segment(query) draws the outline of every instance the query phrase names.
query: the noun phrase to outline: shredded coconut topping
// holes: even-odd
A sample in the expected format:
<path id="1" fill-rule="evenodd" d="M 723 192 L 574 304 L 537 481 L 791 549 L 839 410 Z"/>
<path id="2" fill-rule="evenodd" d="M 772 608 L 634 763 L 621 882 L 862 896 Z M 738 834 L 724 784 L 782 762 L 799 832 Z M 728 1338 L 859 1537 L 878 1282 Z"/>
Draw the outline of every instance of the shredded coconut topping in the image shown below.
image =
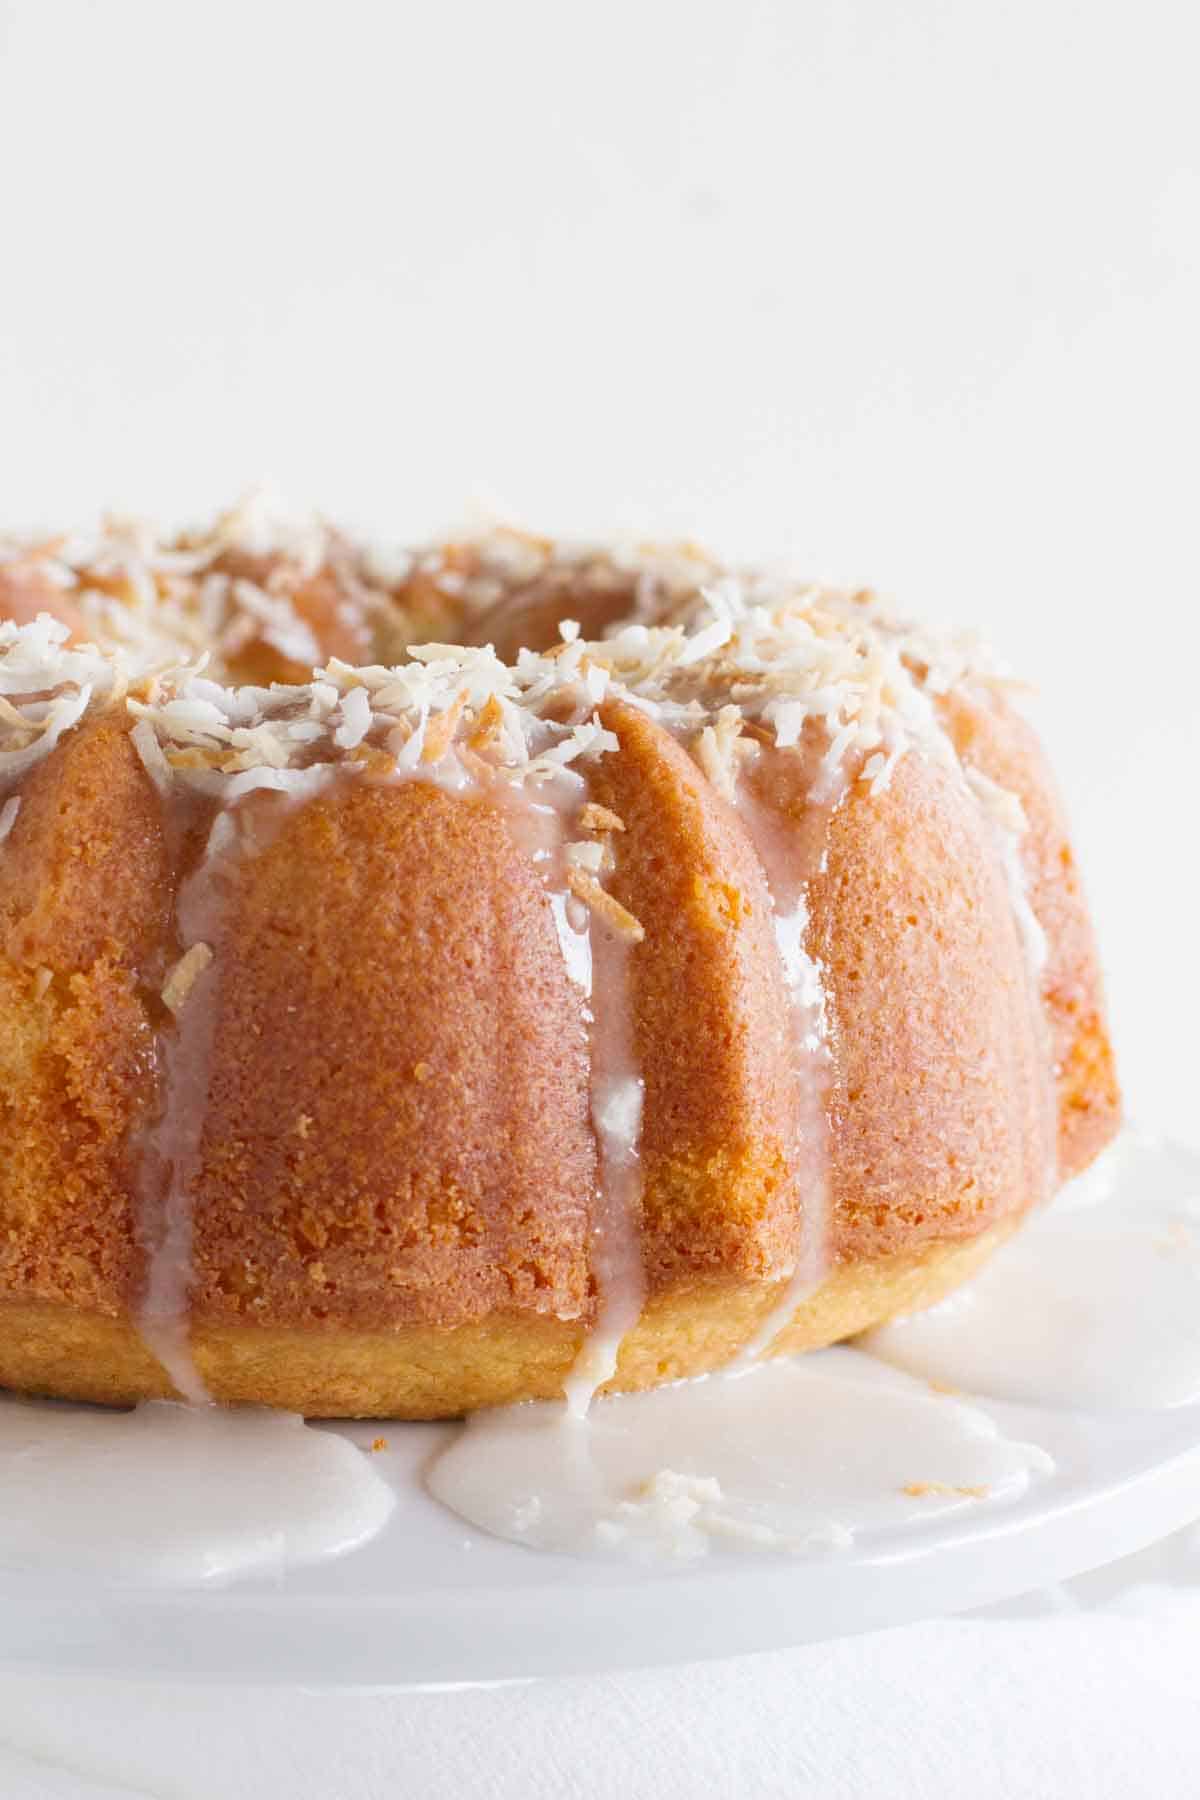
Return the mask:
<path id="1" fill-rule="evenodd" d="M 134 717 L 133 742 L 151 778 L 164 791 L 173 783 L 230 800 L 256 786 L 309 792 L 337 765 L 379 778 L 468 779 L 478 763 L 525 783 L 579 783 L 578 765 L 617 747 L 600 711 L 614 697 L 645 710 L 690 742 L 700 765 L 727 798 L 734 794 L 739 767 L 765 741 L 786 749 L 816 720 L 828 739 L 821 774 L 832 792 L 852 755 L 874 792 L 886 786 L 898 760 L 911 747 L 945 761 L 953 755 L 936 717 L 935 700 L 947 688 L 991 673 L 973 650 L 937 640 L 898 619 L 871 595 L 818 588 L 784 575 L 730 574 L 694 546 L 560 546 L 505 525 L 430 550 L 389 555 L 362 549 L 316 518 L 284 514 L 271 497 L 258 493 L 222 517 L 210 531 L 165 540 L 136 522 L 113 520 L 99 533 L 38 541 L 0 540 L 0 560 L 37 568 L 42 590 L 64 594 L 96 644 L 68 643 L 68 628 L 44 614 L 30 625 L 0 624 L 0 791 L 10 787 L 91 709 L 122 704 Z M 507 664 L 489 647 L 455 643 L 490 606 L 533 593 L 583 607 L 591 593 L 618 593 L 625 609 L 606 637 L 587 640 L 571 618 L 550 650 L 523 649 Z M 392 660 L 352 662 L 327 652 L 345 626 L 366 648 L 390 647 Z M 264 644 L 296 679 L 239 680 L 239 656 L 259 667 Z M 594 809 L 583 831 L 619 830 Z"/>
<path id="2" fill-rule="evenodd" d="M 577 821 L 581 829 L 603 835 L 614 832 L 625 832 L 625 823 L 618 815 L 607 808 L 595 802 L 588 802 L 582 808 Z"/>
<path id="3" fill-rule="evenodd" d="M 595 875 L 577 864 L 569 864 L 567 872 L 567 887 L 570 893 L 580 900 L 627 942 L 635 944 L 643 941 L 645 934 L 643 926 L 627 909 L 602 887 Z"/>
<path id="4" fill-rule="evenodd" d="M 213 959 L 212 948 L 206 943 L 198 942 L 187 951 L 172 968 L 162 988 L 161 995 L 163 1002 L 172 1013 L 178 1015 L 186 1001 L 196 981 Z"/>

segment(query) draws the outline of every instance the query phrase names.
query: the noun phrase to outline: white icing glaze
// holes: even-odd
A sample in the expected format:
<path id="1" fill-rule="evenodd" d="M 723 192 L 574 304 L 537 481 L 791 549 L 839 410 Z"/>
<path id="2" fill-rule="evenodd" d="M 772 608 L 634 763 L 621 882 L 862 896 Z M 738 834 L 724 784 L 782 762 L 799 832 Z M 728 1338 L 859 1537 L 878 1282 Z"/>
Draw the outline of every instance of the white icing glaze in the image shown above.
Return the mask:
<path id="1" fill-rule="evenodd" d="M 1028 1222 L 1017 1237 L 1000 1249 L 974 1280 L 934 1308 L 876 1329 L 861 1340 L 862 1347 L 908 1371 L 990 1396 L 1040 1405 L 1098 1410 L 1163 1408 L 1200 1401 L 1200 1158 L 1191 1158 L 1190 1205 L 1182 1178 L 1188 1161 L 1179 1151 L 1166 1171 L 1160 1150 L 1125 1146 L 1108 1164 L 1114 1184 L 1107 1195 L 1097 1183 L 1065 1206 L 1056 1204 Z"/>
<path id="2" fill-rule="evenodd" d="M 590 1261 L 598 1292 L 598 1314 L 565 1384 L 569 1409 L 582 1417 L 596 1391 L 615 1373 L 621 1341 L 639 1317 L 646 1293 L 638 1230 L 641 1183 L 639 1152 L 644 1088 L 634 1049 L 629 963 L 631 947 L 567 889 L 567 829 L 587 796 L 579 775 L 567 771 L 533 789 L 496 786 L 513 834 L 532 859 L 546 889 L 567 973 L 583 996 L 589 1072 L 590 1113 L 597 1146 L 598 1179 Z"/>
<path id="3" fill-rule="evenodd" d="M 957 1510 L 1014 1499 L 1054 1465 L 1042 1449 L 1006 1439 L 982 1412 L 892 1372 L 853 1351 L 835 1350 L 799 1359 L 780 1359 L 740 1375 L 719 1375 L 638 1394 L 596 1399 L 586 1421 L 573 1420 L 558 1403 L 533 1403 L 475 1415 L 426 1475 L 430 1492 L 462 1517 L 500 1537 L 545 1550 L 659 1561 L 689 1560 L 723 1549 L 827 1553 L 870 1538 L 877 1531 L 915 1525 Z"/>
<path id="4" fill-rule="evenodd" d="M 192 1271 L 193 1207 L 192 1193 L 207 1110 L 209 1074 L 216 1029 L 219 958 L 201 968 L 173 1025 L 160 1034 L 158 1042 L 161 1106 L 159 1117 L 144 1137 L 138 1164 L 139 1231 L 148 1253 L 146 1285 L 138 1315 L 139 1334 L 167 1372 L 178 1395 L 199 1406 L 211 1399 L 190 1348 L 189 1305 Z M 177 930 L 184 953 L 200 943 L 211 947 L 220 934 L 223 883 L 237 836 L 235 813 L 218 812 L 203 858 L 180 888 L 176 911 Z"/>
<path id="5" fill-rule="evenodd" d="M 820 775 L 803 826 L 791 819 L 781 822 L 766 803 L 752 795 L 743 779 L 736 790 L 735 804 L 762 864 L 772 902 L 772 924 L 789 1001 L 788 1027 L 795 1078 L 797 1147 L 796 1162 L 800 1177 L 802 1232 L 798 1258 L 778 1301 L 738 1355 L 739 1368 L 756 1362 L 790 1323 L 800 1305 L 819 1287 L 829 1267 L 831 1214 L 827 1104 L 832 1074 L 827 1012 L 822 971 L 805 946 L 809 922 L 808 883 L 823 865 L 829 821 L 848 790 L 845 779 L 834 785 L 823 763 Z"/>
<path id="6" fill-rule="evenodd" d="M 549 897 L 560 947 L 569 977 L 589 1002 L 589 1015 L 593 981 L 592 943 L 588 914 L 575 897 L 564 891 L 549 891 Z"/>
<path id="7" fill-rule="evenodd" d="M 1043 990 L 1043 978 L 1049 954 L 1048 938 L 1032 906 L 1030 879 L 1021 847 L 1029 825 L 1018 795 L 996 783 L 965 760 L 961 765 L 966 786 L 977 802 L 990 835 L 1007 889 L 1015 927 L 1025 957 L 1027 999 L 1035 1043 L 1039 1049 L 1037 1112 L 1041 1141 L 1035 1152 L 1033 1200 L 1047 1202 L 1058 1189 L 1060 1178 L 1058 1139 L 1058 1112 L 1054 1048 Z"/>
<path id="8" fill-rule="evenodd" d="M 1021 841 L 1027 829 L 1024 811 L 1017 797 L 970 765 L 963 765 L 967 784 L 978 800 L 992 830 L 1011 900 L 1014 916 L 1032 979 L 1039 984 L 1048 959 L 1048 939 L 1031 905 L 1028 874 L 1021 855 Z"/>
<path id="9" fill-rule="evenodd" d="M 200 861 L 178 888 L 174 925 L 184 957 L 202 945 L 207 953 L 171 1025 L 159 1033 L 156 1047 L 160 1080 L 160 1115 L 142 1137 L 136 1180 L 139 1237 L 147 1252 L 147 1274 L 137 1320 L 140 1336 L 162 1365 L 179 1396 L 197 1406 L 211 1399 L 191 1351 L 189 1315 L 193 1268 L 194 1187 L 208 1105 L 209 1080 L 217 1023 L 221 941 L 228 886 L 239 859 L 262 851 L 294 807 L 329 786 L 332 770 L 310 770 L 293 790 L 275 790 L 269 783 L 216 812 Z M 171 813 L 168 799 L 167 826 L 177 850 L 183 834 L 182 819 Z"/>
<path id="10" fill-rule="evenodd" d="M 127 1413 L 0 1398 L 0 1564 L 95 1572 L 109 1579 L 174 1586 L 219 1583 L 246 1576 L 283 1576 L 290 1568 L 338 1556 L 368 1541 L 387 1523 L 396 1498 L 364 1452 L 336 1433 L 309 1428 L 295 1415 L 152 1402 Z"/>
<path id="11" fill-rule="evenodd" d="M 599 1293 L 599 1313 L 565 1385 L 569 1410 L 577 1416 L 585 1413 L 597 1389 L 615 1374 L 621 1341 L 638 1320 L 646 1293 L 638 1229 L 642 1181 L 639 1155 L 644 1085 L 636 1066 L 629 995 L 629 947 L 597 921 L 591 927 L 593 975 L 592 1019 L 590 1028 L 591 1112 L 599 1156 L 599 1204 L 593 1232 L 592 1267 Z"/>

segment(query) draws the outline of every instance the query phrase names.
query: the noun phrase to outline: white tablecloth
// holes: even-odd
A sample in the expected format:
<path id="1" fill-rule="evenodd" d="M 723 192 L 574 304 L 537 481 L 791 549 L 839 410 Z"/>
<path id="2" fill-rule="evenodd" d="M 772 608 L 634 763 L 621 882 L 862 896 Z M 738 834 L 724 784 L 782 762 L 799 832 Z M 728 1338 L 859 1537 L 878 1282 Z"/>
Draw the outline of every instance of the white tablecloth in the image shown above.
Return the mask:
<path id="1" fill-rule="evenodd" d="M 110 1800 L 148 1794 L 162 1800 L 599 1800 L 695 1800 L 697 1796 L 788 1796 L 790 1800 L 929 1800 L 960 1792 L 976 1800 L 1191 1800 L 1200 1787 L 1200 1545 L 1194 1532 L 1058 1590 L 966 1619 L 937 1621 L 789 1652 L 698 1666 L 490 1689 L 393 1696 L 167 1686 L 23 1675 L 0 1678 L 0 1793 L 4 1800 Z"/>

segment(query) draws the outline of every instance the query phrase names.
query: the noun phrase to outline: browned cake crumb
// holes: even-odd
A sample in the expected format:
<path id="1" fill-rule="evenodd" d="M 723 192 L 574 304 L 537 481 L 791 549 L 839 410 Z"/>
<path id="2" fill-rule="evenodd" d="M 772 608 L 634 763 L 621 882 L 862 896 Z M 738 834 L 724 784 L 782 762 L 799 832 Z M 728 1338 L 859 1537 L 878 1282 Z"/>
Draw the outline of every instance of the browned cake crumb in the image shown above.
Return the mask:
<path id="1" fill-rule="evenodd" d="M 958 1495 L 964 1497 L 981 1500 L 988 1497 L 990 1490 L 986 1484 L 970 1485 L 972 1484 L 953 1485 L 937 1481 L 930 1482 L 912 1482 L 905 1485 L 901 1490 L 906 1496 L 920 1498 L 930 1496 Z"/>

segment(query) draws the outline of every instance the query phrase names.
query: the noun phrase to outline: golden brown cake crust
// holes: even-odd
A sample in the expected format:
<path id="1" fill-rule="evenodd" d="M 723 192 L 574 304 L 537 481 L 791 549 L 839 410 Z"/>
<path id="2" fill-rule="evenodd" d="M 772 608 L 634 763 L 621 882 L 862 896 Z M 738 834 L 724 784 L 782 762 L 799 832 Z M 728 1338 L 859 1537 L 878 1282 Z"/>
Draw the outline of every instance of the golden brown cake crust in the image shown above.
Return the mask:
<path id="1" fill-rule="evenodd" d="M 1108 1142 L 1119 1124 L 1121 1103 L 1112 1050 L 1106 1027 L 1103 988 L 1095 939 L 1054 778 L 1032 727 L 1001 694 L 989 690 L 947 695 L 940 703 L 959 756 L 1020 799 L 1029 827 L 1020 847 L 1029 881 L 1030 903 L 1046 935 L 1047 957 L 1040 990 L 1049 1021 L 1058 1099 L 1058 1156 L 1063 1179 L 1080 1172 Z"/>
<path id="2" fill-rule="evenodd" d="M 612 704 L 602 715 L 621 746 L 598 763 L 590 784 L 595 797 L 622 820 L 619 861 L 610 889 L 638 920 L 647 935 L 631 954 L 636 1060 L 647 1084 L 641 1147 L 644 1181 L 641 1228 L 644 1263 L 651 1293 L 694 1276 L 715 1273 L 769 1281 L 796 1259 L 804 1205 L 796 1140 L 798 1107 L 780 1015 L 780 977 L 765 876 L 742 826 L 670 733 L 628 705 Z"/>
<path id="3" fill-rule="evenodd" d="M 964 1238 L 1024 1209 L 1040 1192 L 1050 1150 L 1039 1113 L 1044 1074 L 1034 1006 L 1009 896 L 978 811 L 948 770 L 917 758 L 904 759 L 883 794 L 854 787 L 831 823 L 825 869 L 814 877 L 810 888 L 811 948 L 826 972 L 835 1076 L 830 1111 L 836 1242 L 842 1260 L 872 1259 L 936 1240 Z"/>
<path id="4" fill-rule="evenodd" d="M 583 1315 L 589 1303 L 586 1245 L 594 1167 L 581 1004 L 567 977 L 546 895 L 497 810 L 482 798 L 451 796 L 423 782 L 387 787 L 349 783 L 287 817 L 272 841 L 241 873 L 217 953 L 220 978 L 214 1058 L 195 1207 L 195 1310 L 205 1318 L 286 1325 L 329 1321 L 371 1329 L 425 1321 L 451 1327 L 499 1311 Z"/>
<path id="5" fill-rule="evenodd" d="M 141 1282 L 130 1174 L 130 1141 L 155 1099 L 153 1002 L 140 979 L 140 967 L 160 943 L 170 909 L 169 867 L 158 800 L 129 742 L 126 721 L 104 716 L 66 738 L 53 758 L 35 769 L 22 790 L 20 813 L 0 853 L 0 1274 L 0 1292 L 114 1312 L 130 1305 Z"/>
<path id="6" fill-rule="evenodd" d="M 582 1341 L 580 1329 L 545 1314 L 494 1315 L 459 1326 L 413 1325 L 378 1331 L 346 1327 L 209 1325 L 198 1329 L 193 1344 L 195 1360 L 214 1399 L 227 1403 L 273 1405 L 319 1417 L 441 1418 L 521 1400 L 559 1398 Z M 0 1300 L 0 1386 L 114 1405 L 172 1396 L 171 1385 L 129 1319 L 44 1303 Z M 651 1300 L 638 1324 L 622 1343 L 618 1372 L 603 1392 L 631 1391 L 702 1374 L 726 1364 L 765 1322 L 780 1299 L 780 1284 L 714 1279 L 681 1284 Z M 963 1242 L 939 1244 L 876 1261 L 838 1266 L 799 1309 L 768 1355 L 814 1349 L 847 1338 L 893 1315 L 934 1304 L 979 1268 L 1007 1233 L 1003 1224 Z"/>

